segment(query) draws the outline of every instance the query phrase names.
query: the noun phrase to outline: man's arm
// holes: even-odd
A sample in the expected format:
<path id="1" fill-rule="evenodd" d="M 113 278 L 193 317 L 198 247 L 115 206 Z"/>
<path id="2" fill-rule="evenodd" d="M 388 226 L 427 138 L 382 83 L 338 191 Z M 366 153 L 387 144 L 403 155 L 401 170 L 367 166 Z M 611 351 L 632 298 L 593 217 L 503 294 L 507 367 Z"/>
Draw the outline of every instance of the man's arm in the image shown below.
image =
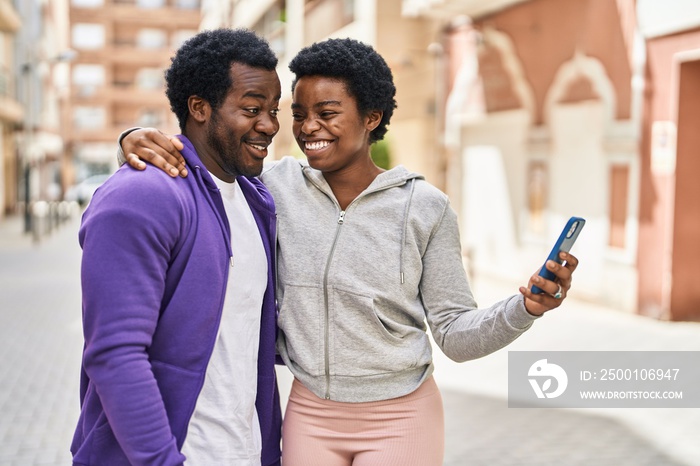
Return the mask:
<path id="1" fill-rule="evenodd" d="M 114 435 L 132 464 L 181 464 L 184 460 L 177 447 L 159 388 L 153 374 L 148 351 L 157 327 L 170 256 L 180 224 L 181 210 L 170 205 L 163 205 L 163 199 L 173 199 L 172 191 L 167 189 L 168 182 L 161 176 L 139 176 L 139 182 L 128 182 L 128 177 L 135 177 L 134 171 L 122 169 L 97 192 L 86 212 L 79 236 L 83 254 L 81 272 L 83 295 L 83 325 L 85 340 L 84 367 L 98 396 Z"/>
<path id="2" fill-rule="evenodd" d="M 179 176 L 186 177 L 187 173 L 185 161 L 180 152 L 183 148 L 182 142 L 176 137 L 162 132 L 154 128 L 130 128 L 119 135 L 118 159 L 119 164 L 129 163 L 132 167 L 141 170 L 147 168 L 144 160 L 161 169 L 173 177 Z"/>

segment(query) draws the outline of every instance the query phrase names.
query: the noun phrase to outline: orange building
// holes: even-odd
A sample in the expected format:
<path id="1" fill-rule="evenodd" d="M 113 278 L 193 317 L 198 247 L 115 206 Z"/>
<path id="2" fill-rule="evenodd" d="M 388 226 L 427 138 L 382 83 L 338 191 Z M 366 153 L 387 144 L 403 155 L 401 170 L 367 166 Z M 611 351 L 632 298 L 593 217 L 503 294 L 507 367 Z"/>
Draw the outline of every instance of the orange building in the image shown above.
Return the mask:
<path id="1" fill-rule="evenodd" d="M 67 122 L 65 134 L 67 153 L 65 178 L 68 184 L 79 181 L 93 174 L 113 171 L 116 165 L 116 138 L 123 129 L 133 126 L 155 126 L 171 133 L 179 132 L 176 119 L 170 110 L 164 91 L 164 69 L 168 67 L 173 53 L 183 42 L 198 31 L 201 17 L 199 0 L 70 0 L 70 47 L 78 53 L 71 65 L 71 101 L 66 113 Z"/>

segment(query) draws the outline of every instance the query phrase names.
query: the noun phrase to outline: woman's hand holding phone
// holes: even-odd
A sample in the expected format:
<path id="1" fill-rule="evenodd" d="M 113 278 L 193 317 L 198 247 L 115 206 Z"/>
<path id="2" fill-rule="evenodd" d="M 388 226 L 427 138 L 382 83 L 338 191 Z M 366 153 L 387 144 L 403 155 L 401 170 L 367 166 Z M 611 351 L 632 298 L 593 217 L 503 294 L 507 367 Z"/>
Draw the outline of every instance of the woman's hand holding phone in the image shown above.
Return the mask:
<path id="1" fill-rule="evenodd" d="M 578 264 L 578 259 L 569 252 L 585 223 L 585 219 L 578 217 L 571 217 L 564 228 L 542 267 L 536 273 L 531 276 L 527 287 L 521 287 L 520 292 L 525 296 L 525 304 L 527 311 L 534 315 L 540 315 L 560 305 L 571 287 L 572 275 Z"/>
<path id="2" fill-rule="evenodd" d="M 556 281 L 546 279 L 540 275 L 540 269 L 531 276 L 527 287 L 520 287 L 520 292 L 525 296 L 525 306 L 528 312 L 534 315 L 540 315 L 561 305 L 571 287 L 572 279 L 572 275 L 579 262 L 575 256 L 569 253 L 564 252 L 560 252 L 559 257 L 562 261 L 561 264 L 549 259 L 543 266 L 554 275 Z M 544 291 L 541 293 L 534 293 L 532 290 L 533 285 Z M 558 293 L 562 295 L 558 298 L 554 296 Z"/>

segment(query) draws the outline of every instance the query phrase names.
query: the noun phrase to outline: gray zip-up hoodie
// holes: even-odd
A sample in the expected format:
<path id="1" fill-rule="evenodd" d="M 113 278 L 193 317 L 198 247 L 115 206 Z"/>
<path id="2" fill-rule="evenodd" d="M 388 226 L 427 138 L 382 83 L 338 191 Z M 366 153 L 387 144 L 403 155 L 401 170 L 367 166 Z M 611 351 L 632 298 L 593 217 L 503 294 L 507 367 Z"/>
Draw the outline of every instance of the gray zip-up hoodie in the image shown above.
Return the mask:
<path id="1" fill-rule="evenodd" d="M 426 319 L 436 343 L 448 357 L 459 362 L 485 356 L 507 345 L 528 329 L 536 318 L 527 312 L 521 295 L 512 296 L 488 308 L 477 309 L 462 262 L 457 218 L 445 195 L 418 175 L 400 167 L 382 173 L 343 212 L 321 173 L 298 160 L 286 157 L 265 170 L 261 178 L 275 198 L 278 215 L 278 302 L 280 307 L 278 349 L 284 361 L 296 378 L 319 397 L 344 402 L 363 402 L 391 399 L 413 392 L 433 371 L 431 346 L 426 331 Z"/>

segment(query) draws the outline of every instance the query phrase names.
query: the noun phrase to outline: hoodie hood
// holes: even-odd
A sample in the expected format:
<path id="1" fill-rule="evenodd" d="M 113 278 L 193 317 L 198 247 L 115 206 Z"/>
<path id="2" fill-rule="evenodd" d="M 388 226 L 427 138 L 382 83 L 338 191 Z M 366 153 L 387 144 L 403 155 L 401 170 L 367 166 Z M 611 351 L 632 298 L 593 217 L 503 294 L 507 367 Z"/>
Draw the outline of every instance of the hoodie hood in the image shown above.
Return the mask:
<path id="1" fill-rule="evenodd" d="M 207 189 L 219 192 L 218 188 L 212 178 L 211 175 L 206 167 L 199 157 L 191 141 L 185 135 L 177 135 L 178 139 L 183 143 L 184 147 L 181 153 L 185 159 L 187 165 L 196 170 Z"/>
<path id="2" fill-rule="evenodd" d="M 370 193 L 386 189 L 403 185 L 410 181 L 418 179 L 424 180 L 424 176 L 407 170 L 404 166 L 400 165 L 391 169 L 379 174 L 358 198 Z M 330 187 L 320 171 L 312 168 L 306 163 L 299 161 L 305 177 L 325 193 L 335 200 L 335 198 Z"/>
<path id="3" fill-rule="evenodd" d="M 424 180 L 424 176 L 406 169 L 402 164 L 378 175 L 372 182 L 353 202 L 368 194 L 408 184 L 409 194 L 403 212 L 401 249 L 399 257 L 399 279 L 401 284 L 404 284 L 404 249 L 406 241 L 409 213 L 414 193 L 415 180 Z M 323 176 L 322 172 L 314 169 L 306 164 L 302 164 L 302 169 L 304 174 L 315 186 L 326 194 L 335 201 L 335 198 L 330 187 Z"/>

